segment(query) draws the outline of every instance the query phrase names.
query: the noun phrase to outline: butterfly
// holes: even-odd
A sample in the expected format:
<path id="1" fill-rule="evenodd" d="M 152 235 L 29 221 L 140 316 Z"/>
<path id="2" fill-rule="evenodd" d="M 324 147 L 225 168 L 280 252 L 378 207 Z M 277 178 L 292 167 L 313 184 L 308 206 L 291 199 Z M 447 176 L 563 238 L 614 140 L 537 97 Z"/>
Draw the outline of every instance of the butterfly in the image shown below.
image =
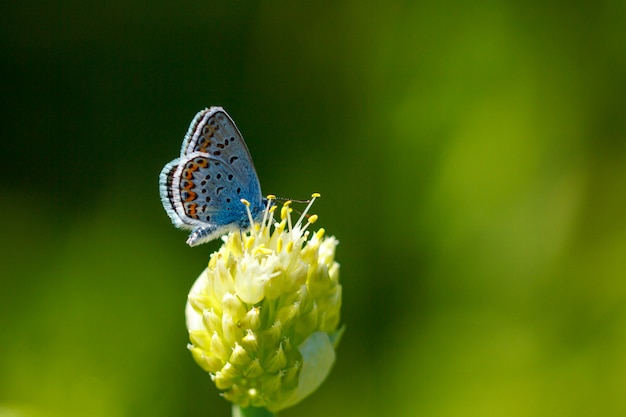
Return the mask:
<path id="1" fill-rule="evenodd" d="M 246 144 L 234 122 L 222 107 L 212 107 L 198 112 L 192 121 L 183 141 L 180 156 L 164 166 L 159 178 L 159 185 L 161 200 L 165 210 L 177 228 L 192 230 L 186 242 L 190 246 L 196 246 L 208 242 L 232 231 L 249 229 L 250 223 L 247 208 L 241 200 L 245 199 L 250 203 L 249 208 L 254 222 L 261 219 L 268 200 L 262 197 L 259 180 Z"/>

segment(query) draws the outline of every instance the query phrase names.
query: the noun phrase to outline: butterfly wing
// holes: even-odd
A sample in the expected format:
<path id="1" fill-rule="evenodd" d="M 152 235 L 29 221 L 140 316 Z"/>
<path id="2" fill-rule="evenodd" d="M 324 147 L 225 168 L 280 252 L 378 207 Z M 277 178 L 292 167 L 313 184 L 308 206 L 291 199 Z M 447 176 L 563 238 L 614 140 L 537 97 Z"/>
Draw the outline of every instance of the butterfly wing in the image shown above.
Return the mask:
<path id="1" fill-rule="evenodd" d="M 200 152 L 193 152 L 192 154 L 177 159 L 168 164 L 163 170 L 160 177 L 162 201 L 173 222 L 177 227 L 189 229 L 206 224 L 226 225 L 239 222 L 243 218 L 247 218 L 245 207 L 240 201 L 243 197 L 248 200 L 257 189 L 252 183 L 256 176 L 252 173 L 242 180 L 241 176 L 236 176 L 233 170 L 221 160 L 213 158 L 208 154 Z"/>
<path id="2" fill-rule="evenodd" d="M 244 140 L 233 121 L 224 110 L 218 107 L 213 107 L 199 112 L 193 120 L 183 142 L 181 156 L 166 165 L 160 174 L 160 190 L 163 206 L 174 224 L 180 228 L 193 230 L 187 243 L 193 246 L 216 238 L 232 230 L 247 228 L 249 224 L 246 208 L 241 202 L 242 197 L 252 204 L 251 208 L 255 217 L 263 209 L 263 200 L 257 175 Z"/>
<path id="3" fill-rule="evenodd" d="M 259 182 L 253 162 L 248 149 L 242 136 L 232 119 L 222 107 L 212 107 L 198 112 L 189 127 L 181 148 L 181 158 L 196 152 L 208 153 L 214 160 L 219 161 L 228 166 L 234 176 L 247 185 L 250 190 L 243 198 L 247 199 L 254 205 L 261 202 L 262 196 Z"/>

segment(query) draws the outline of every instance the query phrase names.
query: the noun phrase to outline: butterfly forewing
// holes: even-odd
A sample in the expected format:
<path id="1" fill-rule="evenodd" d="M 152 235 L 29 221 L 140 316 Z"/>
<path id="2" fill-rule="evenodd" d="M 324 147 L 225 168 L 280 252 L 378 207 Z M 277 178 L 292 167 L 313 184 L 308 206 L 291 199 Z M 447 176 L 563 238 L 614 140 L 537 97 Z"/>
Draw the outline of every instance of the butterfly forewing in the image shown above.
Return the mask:
<path id="1" fill-rule="evenodd" d="M 218 160 L 230 167 L 234 176 L 239 177 L 241 182 L 249 182 L 252 174 L 254 184 L 260 197 L 260 187 L 256 173 L 249 151 L 241 134 L 230 116 L 220 107 L 212 107 L 198 113 L 192 122 L 186 136 L 181 149 L 181 156 L 189 155 L 194 152 L 208 153 L 213 159 Z"/>

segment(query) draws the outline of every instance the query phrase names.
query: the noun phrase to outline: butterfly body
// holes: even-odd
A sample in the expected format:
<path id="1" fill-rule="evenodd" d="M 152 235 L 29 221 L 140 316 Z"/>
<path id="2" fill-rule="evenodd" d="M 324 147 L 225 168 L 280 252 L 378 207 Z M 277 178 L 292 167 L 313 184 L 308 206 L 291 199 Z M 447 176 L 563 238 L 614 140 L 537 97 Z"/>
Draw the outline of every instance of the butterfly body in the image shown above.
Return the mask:
<path id="1" fill-rule="evenodd" d="M 250 227 L 250 222 L 245 205 L 241 202 L 242 198 L 248 201 L 253 220 L 257 220 L 262 216 L 266 201 L 262 196 L 259 181 L 249 152 L 242 136 L 230 116 L 220 107 L 213 107 L 201 111 L 195 116 L 183 141 L 180 157 L 165 165 L 160 175 L 160 193 L 163 206 L 175 226 L 192 231 L 187 241 L 190 246 L 195 246 L 217 238 L 231 231 L 244 230 Z"/>

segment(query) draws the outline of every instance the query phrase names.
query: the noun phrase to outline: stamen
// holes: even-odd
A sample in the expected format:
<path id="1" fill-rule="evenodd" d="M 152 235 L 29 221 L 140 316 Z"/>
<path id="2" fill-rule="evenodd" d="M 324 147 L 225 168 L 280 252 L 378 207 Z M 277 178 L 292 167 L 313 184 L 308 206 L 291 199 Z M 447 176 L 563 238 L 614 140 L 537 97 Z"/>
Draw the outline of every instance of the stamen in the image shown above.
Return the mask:
<path id="1" fill-rule="evenodd" d="M 307 219 L 307 224 L 302 228 L 302 232 L 304 232 L 307 228 L 310 225 L 314 223 L 318 220 L 318 215 L 316 214 L 312 215 Z"/>
<path id="2" fill-rule="evenodd" d="M 250 207 L 251 204 L 245 199 L 241 199 L 240 201 L 246 206 L 246 209 L 250 224 L 251 227 L 254 226 L 254 221 L 251 214 Z"/>
<path id="3" fill-rule="evenodd" d="M 286 225 L 284 218 L 279 224 L 275 226 L 274 234 L 278 234 L 279 235 L 283 233 Z"/>
<path id="4" fill-rule="evenodd" d="M 281 219 L 283 220 L 287 220 L 288 228 L 289 232 L 293 231 L 292 230 L 291 218 L 290 214 L 292 210 L 290 207 L 292 201 L 286 201 L 281 209 Z"/>
<path id="5" fill-rule="evenodd" d="M 290 254 L 294 249 L 294 242 L 302 238 L 306 241 L 310 237 L 314 236 L 320 239 L 325 235 L 323 229 L 313 233 L 309 231 L 310 225 L 315 223 L 318 219 L 318 215 L 314 214 L 308 214 L 315 199 L 320 197 L 320 193 L 313 193 L 305 209 L 301 214 L 297 222 L 294 225 L 291 216 L 293 210 L 291 207 L 293 200 L 285 201 L 280 208 L 280 220 L 275 220 L 275 213 L 279 208 L 276 203 L 277 199 L 274 195 L 267 195 L 262 218 L 258 222 L 252 217 L 251 208 L 251 203 L 245 199 L 240 200 L 246 207 L 246 211 L 250 225 L 250 232 L 245 234 L 240 229 L 240 241 L 242 253 L 252 249 L 259 245 L 263 246 L 264 236 L 272 240 L 272 236 L 278 237 L 273 246 L 277 253 L 285 252 Z M 258 249 L 253 253 L 256 255 L 267 255 L 267 249 Z M 305 225 L 303 223 L 306 218 Z"/>
<path id="6" fill-rule="evenodd" d="M 264 244 L 262 244 L 254 248 L 254 255 L 264 255 L 266 256 L 271 254 L 274 252 L 270 249 L 266 248 Z"/>
<path id="7" fill-rule="evenodd" d="M 254 246 L 255 240 L 254 236 L 252 235 L 246 238 L 244 245 L 246 251 L 248 251 Z"/>
<path id="8" fill-rule="evenodd" d="M 289 204 L 287 203 L 290 203 L 289 201 L 284 203 L 281 209 L 281 220 L 285 220 L 287 217 L 289 208 Z"/>
<path id="9" fill-rule="evenodd" d="M 275 206 L 277 205 L 273 205 L 273 206 L 269 208 L 269 213 L 266 226 L 269 232 L 270 227 L 274 224 L 274 213 L 277 207 Z"/>
<path id="10" fill-rule="evenodd" d="M 269 227 L 269 223 L 268 222 L 266 226 L 266 222 L 268 218 L 269 213 L 269 209 L 272 204 L 272 200 L 275 200 L 275 196 L 271 194 L 267 196 L 267 203 L 266 208 L 264 211 L 264 215 L 262 223 L 262 228 Z"/>
<path id="11" fill-rule="evenodd" d="M 293 230 L 291 218 L 291 212 L 294 210 L 289 207 L 287 211 L 287 218 L 288 228 L 290 232 Z"/>
<path id="12" fill-rule="evenodd" d="M 314 202 L 316 198 L 318 198 L 322 196 L 318 193 L 313 193 L 311 197 L 312 197 L 307 206 L 296 223 L 296 227 L 298 227 L 301 223 L 302 221 L 305 217 L 308 211 Z"/>

